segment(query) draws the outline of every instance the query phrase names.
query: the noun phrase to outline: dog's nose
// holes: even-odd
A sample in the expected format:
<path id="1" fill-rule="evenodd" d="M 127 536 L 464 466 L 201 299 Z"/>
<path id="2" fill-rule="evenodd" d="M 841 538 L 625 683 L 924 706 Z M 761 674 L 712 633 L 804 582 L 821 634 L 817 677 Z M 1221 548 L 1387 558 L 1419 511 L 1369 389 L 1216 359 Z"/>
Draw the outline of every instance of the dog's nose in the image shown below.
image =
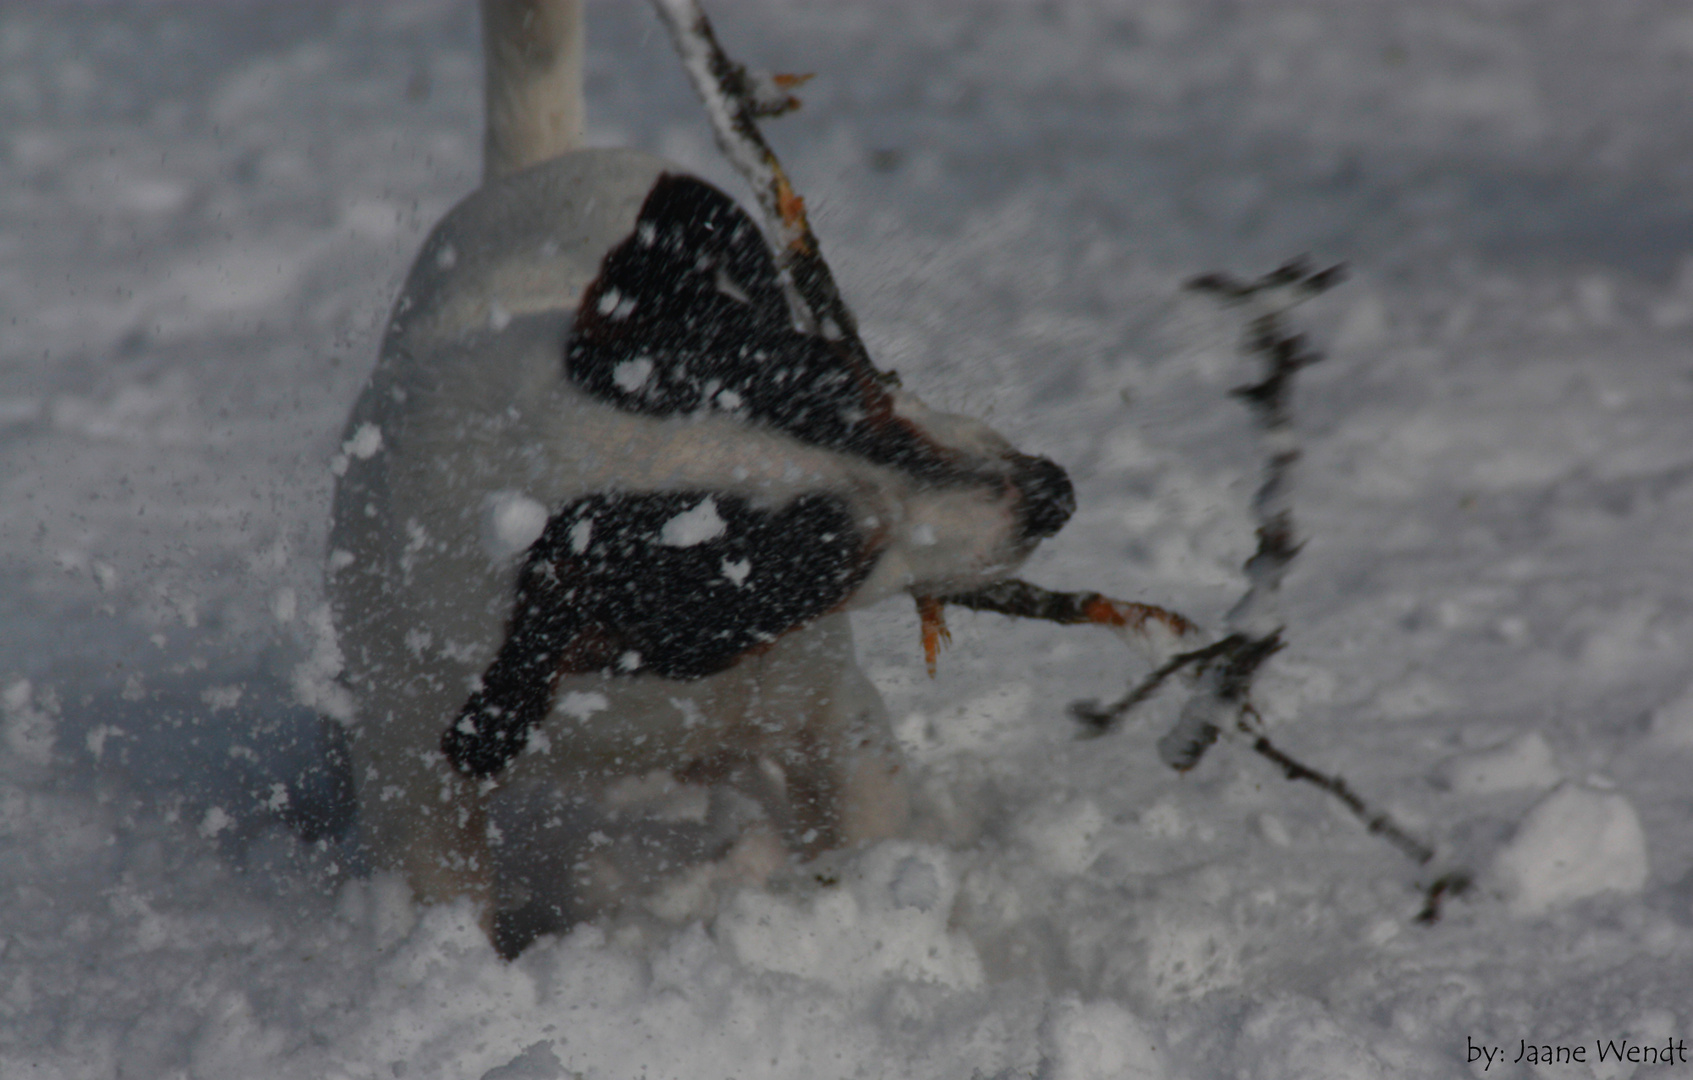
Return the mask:
<path id="1" fill-rule="evenodd" d="M 1031 455 L 1015 454 L 1011 456 L 1012 480 L 1023 496 L 1017 511 L 1020 530 L 1025 540 L 1039 540 L 1056 534 L 1072 516 L 1076 506 L 1073 485 L 1064 469 L 1049 459 Z"/>

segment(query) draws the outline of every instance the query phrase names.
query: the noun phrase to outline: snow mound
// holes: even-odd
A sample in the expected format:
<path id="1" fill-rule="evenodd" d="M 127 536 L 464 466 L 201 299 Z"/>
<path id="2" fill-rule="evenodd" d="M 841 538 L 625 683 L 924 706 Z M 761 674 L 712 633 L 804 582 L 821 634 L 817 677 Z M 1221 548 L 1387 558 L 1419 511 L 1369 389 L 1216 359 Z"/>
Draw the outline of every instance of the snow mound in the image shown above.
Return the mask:
<path id="1" fill-rule="evenodd" d="M 482 1080 L 565 1080 L 567 1074 L 553 1049 L 552 1040 L 542 1040 L 531 1045 L 509 1063 L 495 1068 L 483 1074 Z"/>
<path id="2" fill-rule="evenodd" d="M 1033 858 L 1041 868 L 1056 876 L 1074 876 L 1083 873 L 1098 854 L 1098 838 L 1108 822 L 1093 800 L 1084 798 L 1056 807 L 1044 807 L 1022 823 L 1018 830 L 1019 837 L 1029 846 Z"/>
<path id="3" fill-rule="evenodd" d="M 1537 916 L 1561 905 L 1609 891 L 1633 894 L 1640 892 L 1647 881 L 1649 865 L 1644 833 L 1635 809 L 1625 796 L 1565 783 L 1532 807 L 1510 844 L 1496 857 L 1495 872 L 1506 888 L 1514 914 Z"/>
<path id="4" fill-rule="evenodd" d="M 1530 732 L 1492 749 L 1449 759 L 1438 768 L 1436 778 L 1444 787 L 1463 795 L 1484 795 L 1504 792 L 1551 788 L 1562 780 L 1563 776 L 1554 761 L 1550 747 L 1538 732 Z"/>
<path id="5" fill-rule="evenodd" d="M 1066 1001 L 1056 1004 L 1042 1029 L 1044 1066 L 1039 1075 L 1045 1080 L 1163 1080 L 1167 1074 L 1153 1040 L 1135 1017 L 1114 1003 Z"/>
<path id="6" fill-rule="evenodd" d="M 728 943 L 737 960 L 749 969 L 804 977 L 846 991 L 865 989 L 887 978 L 936 983 L 956 989 L 978 988 L 984 981 L 983 967 L 970 940 L 948 925 L 959 880 L 950 858 L 942 849 L 903 843 L 885 843 L 867 852 L 842 882 L 803 900 L 750 890 L 741 893 L 717 920 L 717 937 Z"/>
<path id="7" fill-rule="evenodd" d="M 1317 1002 L 1291 996 L 1273 1000 L 1254 1010 L 1245 1021 L 1237 1048 L 1242 1059 L 1251 1063 L 1236 1075 L 1253 1080 L 1384 1080 L 1405 1074 L 1392 1036 L 1378 1040 L 1365 1039 L 1341 1025 Z"/>

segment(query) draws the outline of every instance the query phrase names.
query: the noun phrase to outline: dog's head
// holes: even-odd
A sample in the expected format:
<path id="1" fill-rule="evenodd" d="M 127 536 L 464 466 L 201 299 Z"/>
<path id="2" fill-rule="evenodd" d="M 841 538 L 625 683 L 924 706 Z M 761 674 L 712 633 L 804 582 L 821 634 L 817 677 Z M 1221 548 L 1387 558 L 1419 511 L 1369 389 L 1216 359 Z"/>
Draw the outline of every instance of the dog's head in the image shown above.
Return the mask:
<path id="1" fill-rule="evenodd" d="M 979 420 L 930 410 L 828 333 L 797 331 L 775 263 L 754 222 L 720 191 L 697 179 L 665 173 L 645 201 L 632 234 L 609 253 L 580 304 L 566 358 L 566 376 L 584 392 L 627 412 L 652 417 L 724 418 L 763 432 L 779 434 L 837 458 L 835 473 L 817 477 L 825 488 L 840 474 L 852 478 L 844 491 L 878 564 L 865 600 L 892 590 L 939 592 L 985 583 L 1013 569 L 1041 539 L 1057 533 L 1074 510 L 1074 493 L 1064 470 L 1047 459 L 1021 453 Z M 724 485 L 738 483 L 732 464 Z"/>

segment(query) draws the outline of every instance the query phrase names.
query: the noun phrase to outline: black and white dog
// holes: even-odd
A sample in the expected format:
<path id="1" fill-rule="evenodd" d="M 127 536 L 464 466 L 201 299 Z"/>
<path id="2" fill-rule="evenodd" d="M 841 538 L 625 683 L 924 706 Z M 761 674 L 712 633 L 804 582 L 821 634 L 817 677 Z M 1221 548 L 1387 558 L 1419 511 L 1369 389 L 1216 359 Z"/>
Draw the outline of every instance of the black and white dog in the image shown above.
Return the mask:
<path id="1" fill-rule="evenodd" d="M 429 236 L 394 311 L 377 369 L 350 416 L 337 471 L 327 582 L 355 709 L 353 759 L 365 840 L 378 861 L 401 871 L 422 901 L 471 898 L 508 955 L 541 929 L 597 911 L 645 887 L 626 863 L 593 856 L 603 831 L 577 828 L 552 897 L 509 881 L 512 806 L 616 807 L 655 785 L 728 793 L 763 812 L 707 856 L 769 865 L 776 844 L 803 857 L 900 833 L 908 813 L 901 758 L 877 694 L 857 668 L 846 611 L 902 592 L 929 597 L 1003 578 L 1071 516 L 1074 495 L 1062 468 L 1018 451 L 979 421 L 932 411 L 828 340 L 796 330 L 769 249 L 753 221 L 720 191 L 638 151 L 575 151 L 490 182 L 454 209 Z M 511 913 L 540 904 L 556 917 L 513 928 Z"/>

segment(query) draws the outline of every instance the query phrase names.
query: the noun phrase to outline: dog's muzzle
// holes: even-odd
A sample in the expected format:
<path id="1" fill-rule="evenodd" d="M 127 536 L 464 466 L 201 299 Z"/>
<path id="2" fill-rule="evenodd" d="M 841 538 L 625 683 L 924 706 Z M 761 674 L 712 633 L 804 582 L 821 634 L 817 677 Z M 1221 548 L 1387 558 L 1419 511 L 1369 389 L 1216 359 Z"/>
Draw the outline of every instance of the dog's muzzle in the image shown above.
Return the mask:
<path id="1" fill-rule="evenodd" d="M 1020 534 L 1024 540 L 1031 542 L 1055 535 L 1068 522 L 1076 507 L 1074 488 L 1065 470 L 1051 460 L 1033 455 L 1014 454 L 1009 457 L 1012 470 L 1012 482 L 1022 495 L 1016 511 Z"/>

